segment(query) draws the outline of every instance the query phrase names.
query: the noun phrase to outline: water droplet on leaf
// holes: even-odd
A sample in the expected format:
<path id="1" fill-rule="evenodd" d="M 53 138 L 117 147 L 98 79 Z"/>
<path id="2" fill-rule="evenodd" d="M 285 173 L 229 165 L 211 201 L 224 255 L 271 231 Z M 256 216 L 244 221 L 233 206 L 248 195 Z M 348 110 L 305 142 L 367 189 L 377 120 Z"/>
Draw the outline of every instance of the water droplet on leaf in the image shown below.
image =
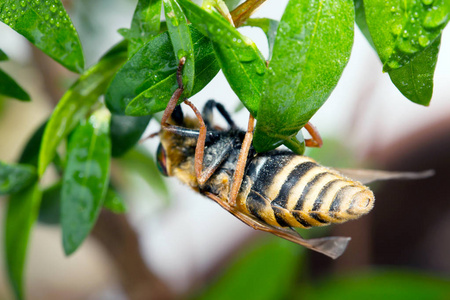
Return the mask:
<path id="1" fill-rule="evenodd" d="M 399 35 L 402 29 L 402 24 L 393 24 L 391 28 L 392 33 L 397 36 L 398 35 Z"/>
<path id="2" fill-rule="evenodd" d="M 418 40 L 420 45 L 420 46 L 425 47 L 429 45 L 430 43 L 430 42 L 429 38 L 423 35 L 421 35 Z"/>
<path id="3" fill-rule="evenodd" d="M 423 26 L 427 28 L 434 28 L 439 26 L 443 24 L 448 20 L 449 16 L 449 14 L 447 10 L 446 12 L 445 6 L 440 7 L 434 6 L 427 14 L 424 19 Z"/>

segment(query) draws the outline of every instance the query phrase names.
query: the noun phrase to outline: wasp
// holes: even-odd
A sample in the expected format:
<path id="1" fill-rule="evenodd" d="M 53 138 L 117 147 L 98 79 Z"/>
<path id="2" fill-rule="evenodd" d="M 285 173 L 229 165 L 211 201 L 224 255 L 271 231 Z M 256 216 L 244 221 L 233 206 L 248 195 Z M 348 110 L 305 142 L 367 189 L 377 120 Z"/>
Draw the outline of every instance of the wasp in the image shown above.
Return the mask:
<path id="1" fill-rule="evenodd" d="M 307 228 L 343 222 L 354 219 L 366 214 L 373 208 L 375 199 L 371 190 L 360 182 L 349 179 L 337 171 L 320 165 L 311 158 L 295 154 L 291 151 L 278 149 L 264 153 L 256 153 L 251 144 L 255 119 L 250 114 L 247 132 L 238 129 L 229 114 L 220 103 L 211 100 L 207 102 L 201 114 L 189 100 L 183 100 L 194 111 L 196 118 L 184 117 L 180 107 L 177 103 L 183 91 L 181 76 L 181 69 L 184 61 L 180 60 L 177 76 L 179 88 L 175 91 L 161 119 L 160 144 L 157 151 L 157 163 L 160 170 L 165 176 L 174 176 L 201 194 L 211 199 L 243 222 L 257 230 L 268 232 L 334 258 L 339 257 L 344 251 L 350 239 L 346 237 L 329 237 L 305 240 L 292 228 Z M 307 146 L 321 146 L 322 140 L 310 124 L 305 127 L 313 138 L 305 141 Z M 229 129 L 221 129 L 213 124 L 213 109 L 217 109 L 228 123 Z"/>

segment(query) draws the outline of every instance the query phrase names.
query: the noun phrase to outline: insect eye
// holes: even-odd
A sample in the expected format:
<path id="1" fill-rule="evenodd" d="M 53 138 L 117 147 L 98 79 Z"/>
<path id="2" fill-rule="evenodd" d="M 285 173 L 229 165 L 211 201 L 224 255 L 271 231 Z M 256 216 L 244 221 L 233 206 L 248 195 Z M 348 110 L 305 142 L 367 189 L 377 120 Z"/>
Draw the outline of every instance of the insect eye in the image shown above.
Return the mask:
<path id="1" fill-rule="evenodd" d="M 164 176 L 168 176 L 167 168 L 166 153 L 166 152 L 164 148 L 160 143 L 157 150 L 157 166 L 159 170 Z"/>

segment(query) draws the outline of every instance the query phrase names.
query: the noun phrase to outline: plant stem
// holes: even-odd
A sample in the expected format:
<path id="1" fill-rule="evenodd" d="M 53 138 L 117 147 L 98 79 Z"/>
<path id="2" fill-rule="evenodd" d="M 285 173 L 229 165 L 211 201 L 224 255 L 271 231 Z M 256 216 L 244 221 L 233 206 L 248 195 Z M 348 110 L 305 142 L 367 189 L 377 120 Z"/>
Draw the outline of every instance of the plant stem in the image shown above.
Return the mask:
<path id="1" fill-rule="evenodd" d="M 263 4 L 266 0 L 247 0 L 247 1 L 238 6 L 238 7 L 231 12 L 232 17 L 236 28 L 242 25 L 253 13 L 259 6 Z"/>

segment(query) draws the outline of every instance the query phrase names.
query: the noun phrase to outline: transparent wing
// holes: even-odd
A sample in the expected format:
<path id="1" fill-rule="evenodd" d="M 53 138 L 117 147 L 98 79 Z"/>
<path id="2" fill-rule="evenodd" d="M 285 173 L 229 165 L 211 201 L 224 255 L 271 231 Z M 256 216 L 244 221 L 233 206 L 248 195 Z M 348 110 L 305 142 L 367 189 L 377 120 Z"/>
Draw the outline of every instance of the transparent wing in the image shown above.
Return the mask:
<path id="1" fill-rule="evenodd" d="M 404 172 L 384 171 L 380 170 L 360 169 L 341 169 L 335 168 L 336 171 L 345 176 L 355 180 L 359 181 L 364 184 L 370 183 L 375 181 L 384 180 L 393 180 L 404 179 L 411 180 L 422 179 L 430 177 L 435 174 L 434 170 L 428 170 L 420 172 Z"/>
<path id="2" fill-rule="evenodd" d="M 285 239 L 326 255 L 334 259 L 340 256 L 345 250 L 350 239 L 349 237 L 330 237 L 311 239 L 306 240 L 301 237 L 299 233 L 291 228 L 274 227 L 256 220 L 229 206 L 229 204 L 213 194 L 206 192 L 205 195 L 216 202 L 226 210 L 246 224 L 257 230 L 268 232 Z"/>

